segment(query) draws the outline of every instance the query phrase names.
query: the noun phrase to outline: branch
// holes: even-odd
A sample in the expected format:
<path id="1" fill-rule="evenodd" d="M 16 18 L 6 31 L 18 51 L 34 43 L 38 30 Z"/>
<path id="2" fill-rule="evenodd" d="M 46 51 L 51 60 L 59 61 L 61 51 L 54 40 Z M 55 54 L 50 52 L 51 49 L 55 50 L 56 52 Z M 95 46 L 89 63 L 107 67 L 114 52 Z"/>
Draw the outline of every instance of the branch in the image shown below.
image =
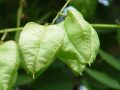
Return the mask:
<path id="1" fill-rule="evenodd" d="M 118 30 L 119 28 L 120 30 L 120 25 L 112 24 L 90 24 L 95 28 L 108 28 L 109 30 L 109 28 Z M 14 28 L 4 29 L 0 30 L 0 33 L 11 32 L 21 31 L 23 28 L 24 27 L 20 27 L 18 28 Z"/>
<path id="2" fill-rule="evenodd" d="M 0 30 L 0 33 L 10 32 L 14 32 L 19 31 L 23 29 L 23 27 L 19 27 L 21 28 L 16 28 L 4 29 Z"/>
<path id="3" fill-rule="evenodd" d="M 114 28 L 119 29 L 120 29 L 120 25 L 114 24 L 90 24 L 95 28 L 107 28 L 116 29 Z"/>

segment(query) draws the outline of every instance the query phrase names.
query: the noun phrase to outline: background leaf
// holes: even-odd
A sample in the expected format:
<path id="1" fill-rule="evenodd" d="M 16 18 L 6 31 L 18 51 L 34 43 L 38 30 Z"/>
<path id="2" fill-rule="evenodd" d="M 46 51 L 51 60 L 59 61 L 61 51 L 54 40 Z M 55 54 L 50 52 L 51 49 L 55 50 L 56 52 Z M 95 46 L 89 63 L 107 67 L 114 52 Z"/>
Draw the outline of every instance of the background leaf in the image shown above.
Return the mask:
<path id="1" fill-rule="evenodd" d="M 115 58 L 114 56 L 110 55 L 102 50 L 99 50 L 99 54 L 102 58 L 103 60 L 109 64 L 114 68 L 120 71 L 120 61 Z"/>
<path id="2" fill-rule="evenodd" d="M 87 69 L 85 70 L 87 74 L 88 74 L 93 78 L 98 81 L 114 89 L 120 89 L 120 83 L 116 80 L 112 78 L 108 75 L 105 74 L 105 73 L 93 70 L 89 69 Z"/>
<path id="3" fill-rule="evenodd" d="M 63 73 L 63 72 L 59 67 L 57 68 L 49 67 L 51 68 L 47 69 L 45 73 L 40 77 L 37 77 L 39 78 L 35 80 L 31 85 L 31 86 L 33 89 L 34 90 L 72 90 L 72 86 L 73 82 L 70 78 L 70 77 L 65 75 L 65 73 Z"/>
<path id="4" fill-rule="evenodd" d="M 16 85 L 20 86 L 25 85 L 27 85 L 33 82 L 33 78 L 25 74 L 18 74 L 17 81 L 16 80 Z"/>
<path id="5" fill-rule="evenodd" d="M 71 0 L 71 1 L 70 5 L 74 6 L 77 10 L 78 8 L 78 12 L 79 10 L 83 15 L 85 18 L 90 19 L 92 17 L 93 17 L 94 14 L 98 3 L 98 0 L 91 0 L 93 1 L 89 0 Z"/>
<path id="6" fill-rule="evenodd" d="M 120 46 L 120 31 L 118 29 L 117 34 L 117 39 Z"/>

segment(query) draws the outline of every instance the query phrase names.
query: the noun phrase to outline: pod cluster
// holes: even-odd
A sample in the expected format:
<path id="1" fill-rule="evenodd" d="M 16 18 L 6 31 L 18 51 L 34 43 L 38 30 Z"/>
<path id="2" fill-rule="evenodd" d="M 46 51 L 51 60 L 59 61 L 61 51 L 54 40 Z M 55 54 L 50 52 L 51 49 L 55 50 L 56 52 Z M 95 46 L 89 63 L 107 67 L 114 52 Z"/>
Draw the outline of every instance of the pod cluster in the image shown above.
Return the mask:
<path id="1" fill-rule="evenodd" d="M 94 61 L 96 56 L 98 52 L 99 46 L 100 45 L 98 36 L 96 32 L 92 26 L 85 20 L 84 19 L 80 12 L 79 12 L 75 9 L 70 9 L 67 11 L 67 15 L 64 21 L 58 24 L 52 25 L 40 25 L 36 23 L 32 22 L 27 23 L 20 34 L 18 47 L 14 41 L 8 41 L 0 45 L 0 90 L 11 90 L 15 83 L 18 67 L 19 69 L 19 60 L 21 60 L 26 71 L 31 74 L 34 78 L 41 74 L 54 62 L 55 58 L 58 58 L 63 62 L 72 70 L 75 75 L 80 75 L 84 69 L 86 65 L 86 64 L 90 64 Z M 19 51 L 18 49 L 19 46 Z"/>

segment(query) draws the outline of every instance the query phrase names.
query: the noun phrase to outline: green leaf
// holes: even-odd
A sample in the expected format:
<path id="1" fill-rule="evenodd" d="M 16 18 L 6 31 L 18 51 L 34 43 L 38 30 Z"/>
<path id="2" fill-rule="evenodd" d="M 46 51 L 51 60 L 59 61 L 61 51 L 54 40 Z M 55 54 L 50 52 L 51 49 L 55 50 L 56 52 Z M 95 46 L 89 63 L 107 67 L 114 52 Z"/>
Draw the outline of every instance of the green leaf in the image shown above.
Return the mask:
<path id="1" fill-rule="evenodd" d="M 68 14 L 66 18 L 65 17 L 65 21 L 59 24 L 60 27 L 64 28 L 65 32 L 66 30 L 63 46 L 61 52 L 59 55 L 59 58 L 70 67 L 73 71 L 74 72 L 78 74 L 82 74 L 80 73 L 84 70 L 85 64 L 90 63 L 88 64 L 92 63 L 96 56 L 99 48 L 99 40 L 98 36 L 96 32 L 89 23 L 85 21 L 82 15 L 75 9 L 69 9 L 68 12 Z"/>
<path id="2" fill-rule="evenodd" d="M 108 54 L 102 50 L 99 50 L 99 54 L 105 62 L 106 62 L 114 68 L 118 70 L 120 70 L 120 61 L 116 59 L 116 58 L 111 55 Z"/>
<path id="3" fill-rule="evenodd" d="M 33 83 L 33 79 L 29 76 L 25 74 L 21 73 L 23 74 L 18 74 L 17 81 L 16 80 L 16 85 L 23 86 L 21 85 L 26 85 L 27 83 L 27 85 L 31 83 L 32 81 Z"/>
<path id="4" fill-rule="evenodd" d="M 18 49 L 16 43 L 13 41 L 8 41 L 0 45 L 0 90 L 11 90 L 13 87 L 16 81 L 18 66 L 19 68 L 19 60 Z"/>
<path id="5" fill-rule="evenodd" d="M 93 90 L 89 84 L 87 80 L 83 79 L 82 82 L 82 83 L 87 89 L 88 90 Z"/>
<path id="6" fill-rule="evenodd" d="M 33 82 L 31 86 L 33 90 L 72 90 L 73 86 L 73 81 L 72 80 L 67 77 L 69 76 L 66 76 L 60 68 L 56 68 L 56 69 L 52 67 L 53 68 L 50 68 L 46 71 L 42 77 L 43 78 L 39 77 Z"/>
<path id="7" fill-rule="evenodd" d="M 117 39 L 120 46 L 120 31 L 118 29 L 117 31 Z"/>
<path id="8" fill-rule="evenodd" d="M 28 72 L 29 71 L 33 76 L 34 79 L 35 74 L 39 73 L 40 74 L 50 66 L 53 61 L 54 57 L 58 51 L 61 46 L 63 42 L 64 37 L 64 33 L 63 29 L 59 27 L 54 25 L 46 26 L 41 25 L 31 22 L 26 25 L 21 33 L 19 41 L 20 48 L 24 61 L 25 66 Z"/>
<path id="9" fill-rule="evenodd" d="M 88 69 L 85 70 L 87 73 L 88 74 L 93 78 L 98 81 L 106 85 L 107 86 L 108 86 L 114 89 L 120 89 L 120 83 L 116 80 L 110 77 L 108 77 L 110 76 L 105 74 L 105 73 L 94 70 Z"/>

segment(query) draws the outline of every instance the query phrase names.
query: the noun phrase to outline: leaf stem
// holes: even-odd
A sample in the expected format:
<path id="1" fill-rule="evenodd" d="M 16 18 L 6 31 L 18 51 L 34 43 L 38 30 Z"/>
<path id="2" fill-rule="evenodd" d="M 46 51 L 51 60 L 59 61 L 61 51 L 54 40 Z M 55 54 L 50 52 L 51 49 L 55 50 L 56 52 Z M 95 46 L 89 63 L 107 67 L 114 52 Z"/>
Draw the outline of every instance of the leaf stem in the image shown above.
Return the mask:
<path id="1" fill-rule="evenodd" d="M 21 18 L 23 10 L 24 4 L 24 0 L 20 0 L 19 6 L 17 14 L 17 27 L 20 27 L 21 22 Z"/>
<path id="2" fill-rule="evenodd" d="M 21 28 L 14 28 L 4 29 L 0 30 L 0 33 L 10 32 L 14 32 L 19 31 L 23 29 L 23 27 L 19 27 Z"/>
<path id="3" fill-rule="evenodd" d="M 18 11 L 17 14 L 17 28 L 19 28 L 21 24 L 21 19 L 23 11 L 23 9 L 25 1 L 24 0 L 20 0 L 19 5 Z M 20 33 L 20 31 L 17 31 L 15 36 L 15 40 L 18 41 Z"/>
<path id="4" fill-rule="evenodd" d="M 53 19 L 52 23 L 53 25 L 59 16 L 63 11 L 68 4 L 71 0 L 67 0 L 67 1 L 60 11 L 58 13 L 54 19 Z"/>
<path id="5" fill-rule="evenodd" d="M 120 25 L 114 24 L 90 24 L 95 28 L 107 28 L 110 29 L 108 28 L 114 29 L 118 29 L 116 30 L 120 29 Z M 9 32 L 13 32 L 20 31 L 24 28 L 22 27 L 18 27 L 20 28 L 14 28 L 4 29 L 0 30 L 0 34 L 2 33 Z"/>
<path id="6" fill-rule="evenodd" d="M 120 30 L 120 25 L 114 24 L 90 24 L 95 28 L 111 28 L 112 29 L 117 28 L 118 29 L 119 28 Z"/>

